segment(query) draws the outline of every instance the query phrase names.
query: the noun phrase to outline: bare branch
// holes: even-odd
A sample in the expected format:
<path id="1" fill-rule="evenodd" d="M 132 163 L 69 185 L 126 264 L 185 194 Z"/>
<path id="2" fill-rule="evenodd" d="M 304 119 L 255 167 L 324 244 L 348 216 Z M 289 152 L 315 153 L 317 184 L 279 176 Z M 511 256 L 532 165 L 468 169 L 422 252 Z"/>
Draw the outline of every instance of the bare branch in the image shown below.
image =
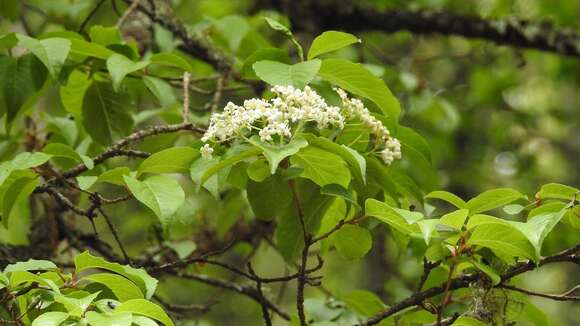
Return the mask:
<path id="1" fill-rule="evenodd" d="M 548 23 L 534 23 L 524 19 L 510 18 L 502 20 L 489 20 L 474 16 L 465 16 L 445 11 L 431 11 L 425 10 L 415 11 L 400 9 L 379 11 L 374 8 L 362 5 L 355 1 L 339 0 L 324 0 L 320 1 L 306 0 L 289 1 L 283 0 L 264 0 L 258 2 L 257 8 L 265 6 L 283 11 L 288 14 L 295 30 L 319 31 L 336 29 L 354 32 L 375 30 L 390 33 L 405 30 L 415 34 L 424 35 L 454 35 L 468 38 L 483 39 L 498 44 L 521 48 L 532 49 L 580 58 L 580 34 L 555 27 Z"/>

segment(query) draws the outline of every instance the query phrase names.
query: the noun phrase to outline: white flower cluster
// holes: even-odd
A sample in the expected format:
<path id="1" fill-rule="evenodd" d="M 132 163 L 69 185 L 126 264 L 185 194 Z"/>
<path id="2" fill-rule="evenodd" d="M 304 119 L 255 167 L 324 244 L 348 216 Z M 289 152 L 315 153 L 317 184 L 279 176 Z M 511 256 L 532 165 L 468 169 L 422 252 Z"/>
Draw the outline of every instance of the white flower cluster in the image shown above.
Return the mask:
<path id="1" fill-rule="evenodd" d="M 385 146 L 380 153 L 381 159 L 387 164 L 391 164 L 396 159 L 401 159 L 402 155 L 400 142 L 395 138 L 391 137 L 388 129 L 384 126 L 380 120 L 376 119 L 364 105 L 364 104 L 361 100 L 354 98 L 349 98 L 346 92 L 339 88 L 334 88 L 334 89 L 342 100 L 344 110 L 349 119 L 355 117 L 361 120 L 361 123 L 376 137 L 379 144 Z"/>
<path id="2" fill-rule="evenodd" d="M 222 143 L 256 129 L 261 140 L 265 142 L 290 138 L 293 132 L 307 122 L 314 122 L 320 129 L 334 127 L 340 129 L 344 128 L 345 120 L 356 117 L 360 119 L 363 123 L 377 139 L 380 146 L 385 148 L 380 152 L 381 159 L 387 164 L 391 164 L 393 160 L 401 158 L 400 144 L 397 139 L 390 137 L 388 129 L 378 120 L 372 116 L 359 99 L 349 99 L 345 91 L 341 89 L 335 89 L 343 101 L 343 109 L 328 105 L 324 99 L 307 85 L 302 91 L 291 86 L 274 86 L 271 90 L 276 96 L 268 101 L 261 99 L 251 99 L 244 101 L 243 106 L 239 106 L 229 102 L 221 113 L 215 113 L 211 116 L 209 127 L 202 138 L 202 142 L 211 142 Z M 205 144 L 200 150 L 203 157 L 211 157 L 213 149 L 209 144 Z"/>

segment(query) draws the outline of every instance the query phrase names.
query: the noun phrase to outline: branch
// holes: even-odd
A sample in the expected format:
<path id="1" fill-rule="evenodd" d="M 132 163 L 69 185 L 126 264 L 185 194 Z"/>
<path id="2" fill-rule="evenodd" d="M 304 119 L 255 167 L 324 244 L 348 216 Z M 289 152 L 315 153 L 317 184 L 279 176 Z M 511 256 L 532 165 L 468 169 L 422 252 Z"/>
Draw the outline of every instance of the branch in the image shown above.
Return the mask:
<path id="1" fill-rule="evenodd" d="M 502 20 L 489 20 L 474 16 L 466 16 L 444 11 L 430 11 L 426 10 L 414 11 L 402 9 L 379 11 L 373 8 L 361 5 L 354 1 L 312 0 L 287 1 L 283 0 L 262 0 L 258 5 L 271 7 L 285 12 L 289 17 L 295 30 L 302 30 L 315 31 L 335 29 L 357 32 L 375 30 L 390 33 L 405 30 L 418 35 L 453 35 L 467 38 L 482 39 L 498 44 L 543 51 L 580 58 L 580 35 L 574 32 L 563 30 L 546 23 L 534 23 L 526 20 L 515 18 L 509 18 Z"/>
<path id="2" fill-rule="evenodd" d="M 367 321 L 360 324 L 361 326 L 376 325 L 384 319 L 401 311 L 410 307 L 419 305 L 425 300 L 452 290 L 469 287 L 469 284 L 478 280 L 483 276 L 480 274 L 468 274 L 453 279 L 440 286 L 431 288 L 422 292 L 418 292 L 399 302 L 393 305 L 379 313 L 369 318 Z M 499 287 L 503 286 L 503 283 L 516 276 L 544 265 L 561 262 L 571 262 L 580 265 L 580 257 L 578 253 L 580 250 L 580 243 L 575 246 L 553 255 L 541 258 L 537 265 L 531 261 L 516 265 L 508 270 L 502 277 Z"/>
<path id="3" fill-rule="evenodd" d="M 580 301 L 580 296 L 574 296 L 568 295 L 572 292 L 570 291 L 560 294 L 549 294 L 537 292 L 505 284 L 499 286 L 500 288 L 504 288 L 509 290 L 514 291 L 520 292 L 528 295 L 540 297 L 558 301 Z"/>
<path id="4" fill-rule="evenodd" d="M 133 142 L 141 140 L 147 137 L 159 134 L 176 132 L 186 130 L 201 133 L 205 132 L 205 130 L 190 123 L 180 123 L 182 124 L 164 125 L 158 125 L 149 127 L 139 130 L 120 140 L 95 157 L 93 160 L 95 165 L 102 163 L 108 159 L 117 156 L 129 156 L 134 155 L 140 157 L 147 155 L 142 152 L 132 151 L 124 151 L 122 148 Z M 74 177 L 88 170 L 87 166 L 83 164 L 80 164 L 62 173 L 63 178 L 69 178 Z"/>
<path id="5" fill-rule="evenodd" d="M 208 277 L 204 275 L 186 274 L 179 274 L 178 276 L 182 278 L 187 279 L 193 280 L 217 287 L 233 291 L 246 296 L 252 299 L 268 309 L 273 311 L 285 320 L 290 321 L 290 316 L 280 308 L 266 298 L 257 291 L 254 287 L 242 286 L 238 284 L 233 283 L 218 279 Z"/>
<path id="6" fill-rule="evenodd" d="M 232 70 L 233 60 L 220 51 L 214 48 L 205 41 L 198 37 L 190 36 L 185 26 L 175 20 L 165 16 L 161 15 L 152 8 L 151 10 L 142 4 L 138 4 L 137 9 L 149 17 L 149 19 L 165 28 L 173 34 L 173 36 L 179 39 L 183 42 L 181 49 L 185 52 L 210 64 L 219 71 L 228 72 Z M 134 1 L 130 0 L 122 0 L 128 5 L 132 5 Z"/>

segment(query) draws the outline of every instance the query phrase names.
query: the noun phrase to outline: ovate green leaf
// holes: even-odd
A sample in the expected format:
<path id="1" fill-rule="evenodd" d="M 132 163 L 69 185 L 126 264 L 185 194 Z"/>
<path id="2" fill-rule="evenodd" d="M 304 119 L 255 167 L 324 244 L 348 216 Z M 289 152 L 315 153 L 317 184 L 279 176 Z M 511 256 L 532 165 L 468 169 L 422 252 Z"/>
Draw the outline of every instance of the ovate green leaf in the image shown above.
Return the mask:
<path id="1" fill-rule="evenodd" d="M 322 186 L 333 183 L 338 184 L 347 189 L 349 185 L 351 176 L 347 165 L 343 159 L 339 156 L 323 149 L 313 146 L 309 146 L 302 149 L 291 157 L 290 160 L 292 164 L 302 166 L 304 169 L 300 175 L 300 176 L 311 180 L 320 186 Z"/>
<path id="2" fill-rule="evenodd" d="M 484 192 L 468 201 L 465 207 L 470 210 L 470 214 L 474 214 L 483 212 L 488 211 L 501 206 L 506 205 L 512 202 L 525 197 L 524 195 L 517 191 L 509 188 L 499 188 Z"/>
<path id="3" fill-rule="evenodd" d="M 317 74 L 321 66 L 321 61 L 317 59 L 306 61 L 291 65 L 274 61 L 266 60 L 258 61 L 253 64 L 254 71 L 259 78 L 272 85 L 290 85 L 300 89 L 303 89 Z"/>
<path id="4" fill-rule="evenodd" d="M 85 270 L 94 269 L 101 269 L 110 271 L 126 277 L 139 287 L 147 299 L 151 298 L 155 292 L 157 285 L 157 280 L 148 275 L 146 271 L 142 269 L 132 268 L 134 267 L 108 262 L 101 257 L 93 256 L 87 251 L 75 256 L 75 272 L 78 273 Z"/>
<path id="5" fill-rule="evenodd" d="M 200 156 L 199 151 L 189 147 L 172 147 L 153 154 L 142 162 L 137 169 L 137 174 L 138 176 L 144 173 L 188 173 L 192 163 L 196 158 Z"/>
<path id="6" fill-rule="evenodd" d="M 166 224 L 166 219 L 176 212 L 185 199 L 185 193 L 177 181 L 173 178 L 162 175 L 156 175 L 141 181 L 129 176 L 123 176 L 127 186 L 135 198 L 151 209 L 159 218 L 162 224 Z"/>
<path id="7" fill-rule="evenodd" d="M 58 326 L 69 317 L 69 314 L 65 312 L 50 311 L 42 314 L 33 320 L 32 325 L 33 326 Z"/>
<path id="8" fill-rule="evenodd" d="M 166 314 L 162 308 L 155 304 L 149 301 L 142 299 L 135 299 L 124 302 L 115 309 L 115 312 L 129 312 L 135 314 L 146 316 L 156 320 L 162 323 L 167 326 L 174 326 L 174 324 L 167 314 Z"/>
<path id="9" fill-rule="evenodd" d="M 427 199 L 439 199 L 447 202 L 453 205 L 458 208 L 463 208 L 466 206 L 466 202 L 462 199 L 454 194 L 451 193 L 446 191 L 434 191 L 432 192 L 431 192 L 424 197 Z"/>
<path id="10" fill-rule="evenodd" d="M 339 254 L 348 260 L 352 260 L 359 259 L 365 256 L 372 247 L 372 237 L 370 232 L 365 228 L 356 225 L 346 224 L 333 235 L 333 242 Z"/>
<path id="11" fill-rule="evenodd" d="M 107 145 L 128 134 L 131 130 L 133 126 L 133 121 L 129 111 L 129 100 L 127 95 L 115 93 L 109 83 L 99 82 L 93 82 L 86 92 L 83 101 L 82 111 L 84 127 L 94 140 L 104 145 Z"/>
<path id="12" fill-rule="evenodd" d="M 122 55 L 118 54 L 112 54 L 107 60 L 107 68 L 112 77 L 114 89 L 117 92 L 123 79 L 128 74 L 142 69 L 149 65 L 149 61 L 134 62 L 128 58 Z"/>
<path id="13" fill-rule="evenodd" d="M 113 294 L 122 302 L 133 299 L 139 299 L 144 297 L 144 295 L 138 286 L 131 281 L 127 278 L 123 276 L 117 274 L 107 273 L 98 273 L 85 276 L 81 279 L 104 285 L 110 289 Z"/>
<path id="14" fill-rule="evenodd" d="M 535 259 L 536 256 L 534 247 L 532 245 L 524 235 L 516 228 L 506 223 L 487 223 L 476 226 L 468 241 L 468 245 L 475 245 L 485 247 L 493 250 L 501 255 L 506 255 L 511 257 L 515 257 L 531 259 Z"/>
<path id="15" fill-rule="evenodd" d="M 275 173 L 281 161 L 287 157 L 293 155 L 303 148 L 308 146 L 308 142 L 301 138 L 297 138 L 292 140 L 287 144 L 278 146 L 263 142 L 258 139 L 250 139 L 249 142 L 258 148 L 262 149 L 264 155 L 268 161 L 270 165 L 270 173 L 273 174 Z"/>
<path id="16" fill-rule="evenodd" d="M 369 71 L 361 65 L 342 59 L 324 59 L 318 73 L 321 78 L 346 90 L 358 96 L 364 97 L 370 100 L 383 110 L 383 112 L 397 122 L 401 110 L 400 105 L 396 97 L 392 95 L 389 89 L 382 80 L 375 76 Z"/>
<path id="17" fill-rule="evenodd" d="M 326 31 L 320 35 L 315 38 L 308 52 L 307 56 L 309 60 L 314 58 L 322 54 L 335 51 L 342 48 L 354 43 L 361 42 L 357 37 L 351 34 L 338 31 Z"/>
<path id="18" fill-rule="evenodd" d="M 57 78 L 64 63 L 69 53 L 71 47 L 71 43 L 69 40 L 61 38 L 50 38 L 39 40 L 24 35 L 18 34 L 17 37 L 19 41 L 18 45 L 27 49 L 33 53 L 47 68 L 51 76 L 55 79 Z"/>

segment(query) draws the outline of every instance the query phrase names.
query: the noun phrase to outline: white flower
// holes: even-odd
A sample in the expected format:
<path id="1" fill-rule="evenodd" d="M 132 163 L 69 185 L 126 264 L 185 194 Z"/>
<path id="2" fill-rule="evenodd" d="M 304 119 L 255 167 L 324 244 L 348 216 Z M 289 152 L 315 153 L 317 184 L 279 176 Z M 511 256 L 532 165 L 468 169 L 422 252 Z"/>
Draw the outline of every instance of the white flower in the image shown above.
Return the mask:
<path id="1" fill-rule="evenodd" d="M 334 89 L 342 100 L 344 110 L 346 111 L 346 115 L 351 118 L 355 117 L 361 120 L 361 122 L 370 132 L 372 134 L 376 136 L 378 143 L 384 147 L 380 153 L 381 158 L 385 164 L 389 165 L 396 159 L 401 159 L 402 155 L 400 142 L 395 138 L 391 137 L 388 129 L 383 125 L 381 121 L 374 117 L 366 107 L 364 107 L 364 103 L 358 99 L 350 99 L 345 91 L 339 88 L 334 88 Z"/>
<path id="2" fill-rule="evenodd" d="M 200 152 L 202 157 L 204 158 L 211 159 L 212 155 L 212 154 L 214 150 L 209 144 L 206 144 L 200 148 Z"/>
<path id="3" fill-rule="evenodd" d="M 381 151 L 379 154 L 385 163 L 390 164 L 393 160 L 401 158 L 400 143 L 390 136 L 389 130 L 365 108 L 364 103 L 357 99 L 350 99 L 344 90 L 337 88 L 335 89 L 341 98 L 343 103 L 342 108 L 328 105 L 324 99 L 312 89 L 307 86 L 302 90 L 289 86 L 279 86 L 273 86 L 271 90 L 276 96 L 268 101 L 256 98 L 245 100 L 241 107 L 231 102 L 227 103 L 222 112 L 212 114 L 209 126 L 202 138 L 202 142 L 210 142 L 223 143 L 240 136 L 247 136 L 256 131 L 263 142 L 282 142 L 293 137 L 292 133 L 298 131 L 305 122 L 314 122 L 319 129 L 332 128 L 343 129 L 346 121 L 357 117 L 376 139 L 376 143 Z M 207 143 L 200 150 L 203 157 L 211 157 L 213 150 Z"/>

